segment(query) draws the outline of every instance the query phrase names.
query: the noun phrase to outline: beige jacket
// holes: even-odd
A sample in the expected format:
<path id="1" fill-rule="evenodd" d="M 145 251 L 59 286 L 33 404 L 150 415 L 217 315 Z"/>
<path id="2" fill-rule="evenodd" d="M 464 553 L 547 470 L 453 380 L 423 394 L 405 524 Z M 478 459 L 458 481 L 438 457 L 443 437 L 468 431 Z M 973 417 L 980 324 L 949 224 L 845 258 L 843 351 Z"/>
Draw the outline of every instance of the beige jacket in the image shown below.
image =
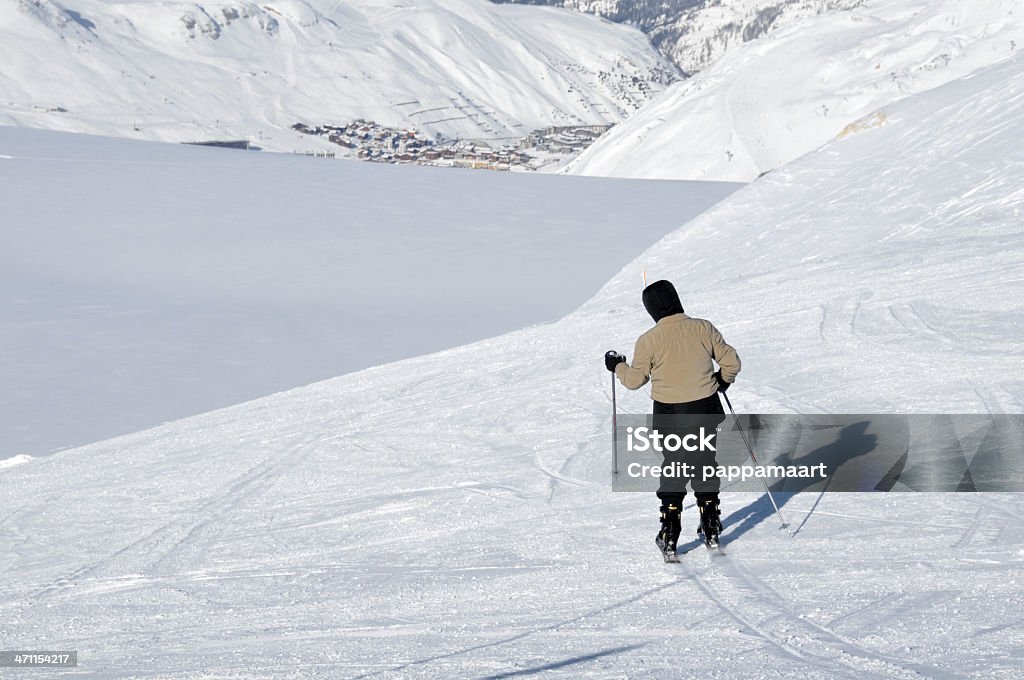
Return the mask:
<path id="1" fill-rule="evenodd" d="M 737 351 L 725 342 L 720 332 L 707 320 L 692 318 L 683 313 L 664 317 L 652 328 L 639 337 L 636 343 L 632 364 L 620 363 L 614 371 L 625 388 L 636 390 L 651 380 L 652 384 L 652 399 L 665 403 L 680 403 L 694 401 L 708 397 L 717 392 L 718 384 L 714 374 L 713 360 L 719 364 L 723 380 L 734 383 L 741 366 Z"/>

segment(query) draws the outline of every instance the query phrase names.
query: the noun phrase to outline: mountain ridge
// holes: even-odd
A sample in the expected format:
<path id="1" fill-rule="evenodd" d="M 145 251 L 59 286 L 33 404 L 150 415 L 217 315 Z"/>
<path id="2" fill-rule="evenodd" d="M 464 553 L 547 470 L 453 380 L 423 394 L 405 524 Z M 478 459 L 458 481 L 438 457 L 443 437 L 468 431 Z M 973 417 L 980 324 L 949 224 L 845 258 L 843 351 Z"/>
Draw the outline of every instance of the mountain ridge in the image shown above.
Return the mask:
<path id="1" fill-rule="evenodd" d="M 293 124 L 347 123 L 361 118 L 397 128 L 414 128 L 429 137 L 492 139 L 523 137 L 536 128 L 564 124 L 613 124 L 625 119 L 678 77 L 676 70 L 653 50 L 639 31 L 588 17 L 546 9 L 494 5 L 484 0 L 405 0 L 399 4 L 373 0 L 275 0 L 262 4 L 241 1 L 125 3 L 83 0 L 72 9 L 55 0 L 4 0 L 0 5 L 0 60 L 0 124 L 177 142 L 240 138 L 276 152 L 339 148 L 291 130 Z"/>
<path id="2" fill-rule="evenodd" d="M 823 145 L 863 119 L 863 124 L 885 124 L 877 114 L 886 105 L 962 78 L 1014 56 L 1024 41 L 1024 13 L 1015 0 L 976 0 L 968 4 L 955 0 L 872 0 L 848 12 L 824 13 L 735 48 L 710 68 L 671 87 L 637 115 L 616 127 L 568 164 L 564 171 L 575 174 L 642 178 L 750 181 Z"/>
<path id="3" fill-rule="evenodd" d="M 705 69 L 738 45 L 758 38 L 808 17 L 831 11 L 852 9 L 862 4 L 863 0 L 494 0 L 494 2 L 552 6 L 600 16 L 614 22 L 635 26 L 644 32 L 659 51 L 685 73 L 692 74 Z"/>

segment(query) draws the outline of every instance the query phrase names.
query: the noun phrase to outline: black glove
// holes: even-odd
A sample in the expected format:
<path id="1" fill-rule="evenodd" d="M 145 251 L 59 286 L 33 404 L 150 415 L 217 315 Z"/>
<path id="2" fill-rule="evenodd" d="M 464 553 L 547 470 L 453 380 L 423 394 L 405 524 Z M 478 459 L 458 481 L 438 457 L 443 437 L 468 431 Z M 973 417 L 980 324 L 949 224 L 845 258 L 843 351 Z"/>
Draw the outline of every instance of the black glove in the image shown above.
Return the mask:
<path id="1" fill-rule="evenodd" d="M 721 374 L 721 370 L 714 372 L 714 376 L 718 383 L 718 392 L 726 392 L 732 383 L 727 382 L 722 378 Z"/>
<path id="2" fill-rule="evenodd" d="M 614 372 L 617 365 L 626 361 L 625 356 L 613 351 L 607 351 L 604 358 L 606 367 L 609 371 Z"/>

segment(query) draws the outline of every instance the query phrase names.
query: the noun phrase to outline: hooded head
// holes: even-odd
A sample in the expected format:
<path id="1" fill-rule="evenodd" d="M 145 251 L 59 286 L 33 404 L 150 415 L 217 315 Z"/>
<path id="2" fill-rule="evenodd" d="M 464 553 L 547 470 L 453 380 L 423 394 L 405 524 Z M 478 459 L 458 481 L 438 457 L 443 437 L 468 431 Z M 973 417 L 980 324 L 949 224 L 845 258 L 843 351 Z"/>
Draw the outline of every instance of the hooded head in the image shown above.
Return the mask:
<path id="1" fill-rule="evenodd" d="M 668 316 L 685 312 L 684 311 L 677 293 L 672 283 L 666 280 L 660 280 L 644 288 L 642 297 L 645 308 L 656 322 Z"/>

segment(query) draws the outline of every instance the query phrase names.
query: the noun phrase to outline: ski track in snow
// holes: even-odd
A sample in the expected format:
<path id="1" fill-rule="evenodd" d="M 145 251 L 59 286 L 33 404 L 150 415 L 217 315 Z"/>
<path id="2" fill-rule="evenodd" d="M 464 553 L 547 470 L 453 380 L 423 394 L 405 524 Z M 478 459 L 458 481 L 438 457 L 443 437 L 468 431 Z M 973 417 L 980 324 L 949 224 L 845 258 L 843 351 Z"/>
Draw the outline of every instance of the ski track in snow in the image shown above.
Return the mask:
<path id="1" fill-rule="evenodd" d="M 257 496 L 273 485 L 283 472 L 292 466 L 302 465 L 301 452 L 308 451 L 313 438 L 308 438 L 298 444 L 287 449 L 283 455 L 262 461 L 217 491 L 208 499 L 200 503 L 186 514 L 165 524 L 124 548 L 57 581 L 53 586 L 38 593 L 36 597 L 44 597 L 57 589 L 83 581 L 104 580 L 114 574 L 154 574 L 173 573 L 191 565 L 196 560 L 183 554 L 203 538 L 209 539 L 216 536 L 216 524 L 230 518 L 232 510 L 249 498 Z"/>
<path id="2" fill-rule="evenodd" d="M 763 583 L 728 555 L 710 557 L 716 565 L 707 571 L 716 573 L 704 576 L 698 571 L 694 573 L 694 578 L 701 590 L 734 619 L 783 651 L 829 675 L 856 678 L 947 677 L 942 671 L 920 664 L 875 653 L 838 636 L 832 629 L 810 622 L 800 613 L 785 605 L 785 596 Z"/>

